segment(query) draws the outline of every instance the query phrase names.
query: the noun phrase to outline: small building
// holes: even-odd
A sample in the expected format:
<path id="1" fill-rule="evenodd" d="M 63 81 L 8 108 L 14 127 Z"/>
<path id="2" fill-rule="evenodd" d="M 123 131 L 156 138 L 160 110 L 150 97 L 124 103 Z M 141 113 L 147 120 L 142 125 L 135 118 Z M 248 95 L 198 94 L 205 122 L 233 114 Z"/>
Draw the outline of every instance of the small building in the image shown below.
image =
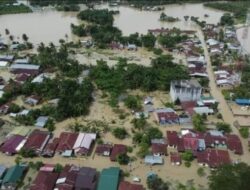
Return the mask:
<path id="1" fill-rule="evenodd" d="M 117 167 L 112 167 L 104 169 L 103 169 L 100 174 L 100 176 L 98 184 L 97 190 L 117 190 L 119 182 L 120 169 Z"/>
<path id="2" fill-rule="evenodd" d="M 170 161 L 172 165 L 177 165 L 177 166 L 181 165 L 181 155 L 177 152 L 173 153 L 175 152 L 171 152 L 170 155 Z"/>
<path id="3" fill-rule="evenodd" d="M 153 98 L 148 96 L 148 98 L 147 96 L 144 100 L 144 105 L 148 105 L 148 104 L 152 105 L 153 103 Z"/>
<path id="4" fill-rule="evenodd" d="M 42 156 L 45 157 L 53 157 L 57 148 L 57 147 L 59 143 L 59 138 L 55 138 L 50 142 L 48 142 L 48 143 L 45 147 L 42 153 Z"/>
<path id="5" fill-rule="evenodd" d="M 179 124 L 179 117 L 175 111 L 171 108 L 159 108 L 161 109 L 156 109 L 154 113 L 155 113 L 155 118 L 158 123 L 162 125 L 168 125 L 175 124 Z"/>
<path id="6" fill-rule="evenodd" d="M 237 98 L 239 99 L 235 99 L 235 103 L 241 106 L 246 106 L 250 105 L 250 99 L 241 99 Z"/>
<path id="7" fill-rule="evenodd" d="M 88 167 L 81 167 L 77 175 L 77 177 L 75 183 L 75 190 L 80 190 L 84 189 L 91 190 L 96 190 L 98 178 L 97 177 L 98 173 L 97 173 L 96 169 Z"/>
<path id="8" fill-rule="evenodd" d="M 195 101 L 199 100 L 201 96 L 202 88 L 200 84 L 199 84 L 197 80 L 174 80 L 176 81 L 171 81 L 170 90 L 170 95 L 173 102 L 175 102 L 178 98 L 181 102 L 184 101 Z"/>
<path id="9" fill-rule="evenodd" d="M 151 145 L 152 153 L 154 156 L 163 156 L 167 155 L 167 145 L 165 144 L 158 143 L 154 143 Z"/>
<path id="10" fill-rule="evenodd" d="M 30 190 L 53 190 L 56 184 L 57 179 L 59 175 L 58 173 L 54 172 L 43 171 L 39 171 L 38 174 L 33 182 L 30 187 Z"/>
<path id="11" fill-rule="evenodd" d="M 45 116 L 41 116 L 39 117 L 38 117 L 36 121 L 35 126 L 39 128 L 44 128 L 47 123 L 47 122 L 49 118 L 50 117 Z"/>
<path id="12" fill-rule="evenodd" d="M 204 107 L 194 107 L 193 109 L 195 113 L 201 115 L 205 114 L 206 115 L 210 115 L 214 114 L 214 110 L 206 106 L 202 106 Z"/>
<path id="13" fill-rule="evenodd" d="M 73 155 L 72 154 L 72 152 L 74 145 L 78 137 L 78 134 L 76 133 L 64 132 L 60 134 L 58 147 L 57 148 L 57 152 L 61 153 L 59 154 L 64 154 L 66 151 L 68 154 L 70 150 L 71 154 L 69 156 Z"/>
<path id="14" fill-rule="evenodd" d="M 137 51 L 137 46 L 134 44 L 128 44 L 127 48 L 128 50 Z"/>
<path id="15" fill-rule="evenodd" d="M 26 82 L 31 76 L 30 74 L 22 73 L 21 74 L 17 74 L 15 78 L 15 81 L 18 83 L 22 84 Z"/>
<path id="16" fill-rule="evenodd" d="M 147 155 L 146 157 L 145 155 L 144 162 L 145 164 L 150 165 L 162 165 L 163 163 L 163 158 L 161 156 Z"/>
<path id="17" fill-rule="evenodd" d="M 118 190 L 145 190 L 145 188 L 140 184 L 133 184 L 129 182 L 125 181 L 121 181 L 119 185 L 119 186 Z"/>
<path id="18" fill-rule="evenodd" d="M 90 152 L 91 146 L 92 148 L 93 143 L 96 139 L 96 134 L 92 133 L 79 133 L 75 143 L 73 147 L 73 151 L 74 149 L 75 154 L 82 155 L 88 155 Z"/>
<path id="19" fill-rule="evenodd" d="M 26 98 L 25 103 L 30 105 L 33 106 L 37 105 L 40 101 L 42 99 L 40 97 L 33 95 L 31 96 Z"/>
<path id="20" fill-rule="evenodd" d="M 18 135 L 14 135 L 10 137 L 9 137 L 0 148 L 0 151 L 5 154 L 8 155 L 13 155 L 15 154 L 21 149 L 25 142 L 26 141 L 24 136 Z"/>
<path id="21" fill-rule="evenodd" d="M 34 130 L 28 137 L 26 143 L 25 143 L 23 148 L 27 150 L 33 150 L 37 155 L 41 154 L 49 140 L 51 135 L 50 134 L 50 133 L 46 131 Z"/>
<path id="22" fill-rule="evenodd" d="M 77 176 L 79 171 L 79 167 L 77 167 L 73 165 L 66 165 L 63 169 L 63 170 L 60 174 L 56 182 L 56 185 L 55 190 L 57 189 L 60 190 L 75 190 L 75 185 Z"/>
<path id="23" fill-rule="evenodd" d="M 42 73 L 40 74 L 34 78 L 31 82 L 32 83 L 42 83 L 45 79 L 49 78 L 49 74 L 47 73 Z"/>
<path id="24" fill-rule="evenodd" d="M 242 144 L 240 139 L 237 135 L 233 134 L 229 134 L 225 137 L 227 138 L 226 142 L 228 149 L 232 151 L 236 154 L 241 155 L 243 154 L 243 149 Z"/>
<path id="25" fill-rule="evenodd" d="M 14 62 L 14 64 L 29 64 L 29 59 L 27 58 L 23 58 L 21 59 L 16 59 Z"/>
<path id="26" fill-rule="evenodd" d="M 97 145 L 95 152 L 97 155 L 102 156 L 110 156 L 112 149 L 113 146 L 110 144 L 99 144 L 101 145 Z"/>
<path id="27" fill-rule="evenodd" d="M 13 166 L 7 170 L 7 172 L 2 181 L 2 185 L 1 189 L 8 189 L 12 190 L 13 188 L 13 190 L 17 188 L 17 185 L 19 181 L 21 181 L 25 173 L 27 168 L 25 167 L 27 166 L 18 165 L 14 165 L 16 166 Z"/>
<path id="28" fill-rule="evenodd" d="M 0 61 L 6 61 L 10 63 L 11 62 L 14 60 L 14 56 L 12 55 L 0 55 Z"/>
<path id="29" fill-rule="evenodd" d="M 116 161 L 118 155 L 127 153 L 127 149 L 126 145 L 120 144 L 114 144 L 110 157 L 111 162 L 112 161 Z"/>
<path id="30" fill-rule="evenodd" d="M 10 67 L 10 71 L 15 74 L 25 73 L 33 75 L 35 75 L 39 73 L 40 67 L 39 65 L 25 64 L 12 64 Z"/>

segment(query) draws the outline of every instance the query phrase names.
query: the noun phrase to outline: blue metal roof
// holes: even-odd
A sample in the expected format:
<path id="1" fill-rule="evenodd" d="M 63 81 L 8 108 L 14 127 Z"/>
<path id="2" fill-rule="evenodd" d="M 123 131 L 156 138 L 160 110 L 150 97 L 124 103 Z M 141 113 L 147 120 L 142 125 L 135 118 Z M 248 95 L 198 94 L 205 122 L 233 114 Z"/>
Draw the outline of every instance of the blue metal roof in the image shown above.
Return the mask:
<path id="1" fill-rule="evenodd" d="M 235 102 L 240 105 L 250 105 L 250 99 L 235 99 Z"/>

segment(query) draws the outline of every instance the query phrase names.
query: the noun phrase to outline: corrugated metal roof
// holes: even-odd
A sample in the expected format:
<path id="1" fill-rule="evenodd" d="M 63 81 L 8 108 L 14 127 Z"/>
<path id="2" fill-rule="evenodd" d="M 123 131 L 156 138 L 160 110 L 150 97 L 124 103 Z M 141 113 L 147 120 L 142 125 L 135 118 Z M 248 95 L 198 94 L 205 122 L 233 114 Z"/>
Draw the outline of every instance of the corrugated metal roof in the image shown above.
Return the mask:
<path id="1" fill-rule="evenodd" d="M 25 64 L 12 64 L 10 67 L 11 70 L 20 69 L 35 70 L 39 70 L 40 66 L 39 65 Z"/>
<path id="2" fill-rule="evenodd" d="M 111 168 L 103 169 L 100 175 L 98 186 L 97 190 L 117 190 L 118 186 L 120 170 L 120 168 L 116 167 L 109 167 Z"/>

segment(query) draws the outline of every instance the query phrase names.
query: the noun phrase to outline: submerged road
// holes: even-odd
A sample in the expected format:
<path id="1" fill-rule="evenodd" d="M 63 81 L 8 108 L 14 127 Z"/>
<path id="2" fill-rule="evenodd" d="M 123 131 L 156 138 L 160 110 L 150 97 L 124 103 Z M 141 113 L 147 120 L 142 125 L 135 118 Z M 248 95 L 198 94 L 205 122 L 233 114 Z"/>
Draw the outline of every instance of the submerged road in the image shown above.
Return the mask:
<path id="1" fill-rule="evenodd" d="M 207 48 L 206 43 L 204 39 L 204 36 L 201 30 L 200 31 L 199 29 L 198 34 L 200 37 L 201 42 L 204 49 L 204 53 L 207 64 L 207 72 L 209 77 L 210 83 L 209 81 L 210 92 L 213 97 L 219 102 L 218 109 L 219 111 L 222 115 L 225 122 L 231 125 L 232 131 L 232 132 L 240 137 L 242 143 L 243 149 L 244 152 L 242 156 L 235 157 L 239 159 L 241 159 L 240 160 L 249 164 L 250 164 L 250 154 L 248 145 L 247 140 L 242 138 L 238 130 L 234 125 L 234 123 L 237 119 L 235 118 L 228 105 L 224 97 L 221 92 L 221 91 L 217 86 L 216 84 L 212 66 L 210 56 Z"/>

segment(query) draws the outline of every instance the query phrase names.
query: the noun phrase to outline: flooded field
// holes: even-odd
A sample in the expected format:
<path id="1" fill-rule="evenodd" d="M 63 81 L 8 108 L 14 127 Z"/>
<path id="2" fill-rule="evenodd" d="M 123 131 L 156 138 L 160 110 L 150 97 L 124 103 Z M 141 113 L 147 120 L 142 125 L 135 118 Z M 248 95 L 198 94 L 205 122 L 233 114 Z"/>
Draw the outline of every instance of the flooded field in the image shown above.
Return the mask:
<path id="1" fill-rule="evenodd" d="M 47 8 L 45 9 L 37 10 L 33 13 L 24 14 L 6 15 L 0 16 L 0 34 L 5 38 L 5 29 L 7 28 L 14 37 L 16 39 L 21 39 L 24 32 L 29 37 L 29 41 L 36 44 L 43 42 L 47 44 L 50 42 L 57 44 L 59 39 L 64 39 L 67 34 L 69 41 L 74 37 L 71 35 L 70 24 L 72 23 L 76 24 L 80 22 L 76 18 L 76 13 L 68 13 L 60 12 Z M 187 15 L 192 16 L 199 17 L 209 23 L 217 23 L 223 13 L 223 12 L 204 7 L 203 4 L 186 4 L 178 5 L 166 5 L 164 12 L 169 16 L 178 17 L 182 20 L 178 22 L 171 23 L 159 21 L 161 11 L 143 11 L 130 7 L 123 6 L 110 8 L 114 10 L 119 10 L 121 14 L 115 15 L 114 25 L 121 29 L 124 35 L 126 35 L 137 32 L 147 34 L 148 29 L 161 28 L 161 27 L 170 28 L 177 27 L 183 29 L 194 29 L 197 27 L 191 22 L 185 22 L 183 17 Z M 109 8 L 108 4 L 95 6 L 97 8 Z M 203 17 L 206 13 L 210 17 Z"/>

